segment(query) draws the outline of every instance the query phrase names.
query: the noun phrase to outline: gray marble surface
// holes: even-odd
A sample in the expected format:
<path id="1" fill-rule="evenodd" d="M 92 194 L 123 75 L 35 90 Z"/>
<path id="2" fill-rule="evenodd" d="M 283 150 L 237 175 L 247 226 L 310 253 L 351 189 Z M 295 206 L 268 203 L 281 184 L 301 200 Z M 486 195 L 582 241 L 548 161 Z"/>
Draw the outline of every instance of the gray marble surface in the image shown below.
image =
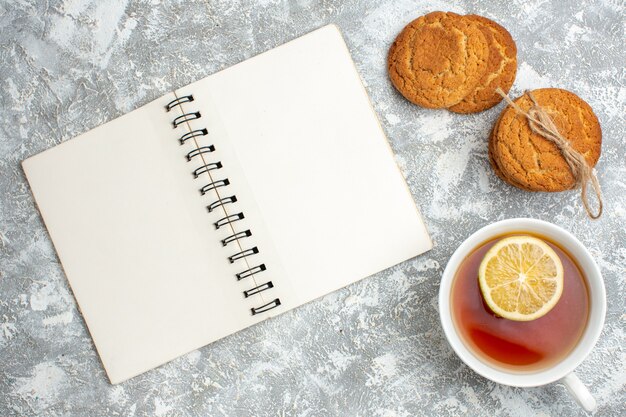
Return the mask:
<path id="1" fill-rule="evenodd" d="M 626 272 L 626 205 L 624 47 L 624 3 L 618 0 L 572 2 L 539 0 L 491 1 L 385 1 L 277 0 L 249 1 L 1 0 L 0 11 L 0 416 L 204 416 L 208 415 L 393 416 L 436 415 L 568 416 L 583 415 L 560 384 L 526 390 L 501 386 L 481 378 L 461 363 L 446 343 L 438 319 L 437 294 L 441 273 L 454 248 L 473 231 L 495 220 L 524 215 L 551 221 L 571 231 L 591 249 L 604 274 L 608 298 L 607 324 L 595 349 L 578 371 L 599 402 L 598 416 L 626 416 L 625 294 Z M 120 385 L 109 385 L 20 168 L 21 160 L 121 115 L 172 90 L 331 22 L 341 28 L 414 196 L 423 213 L 436 247 L 430 252 L 303 307 L 194 352 Z M 492 173 L 487 160 L 487 133 L 503 106 L 469 117 L 414 107 L 393 90 L 386 75 L 385 59 L 388 46 L 402 27 L 412 19 L 433 9 L 480 14 L 496 19 L 509 29 L 518 44 L 519 73 L 513 91 L 549 86 L 571 89 L 591 104 L 603 127 L 603 153 L 597 168 L 607 208 L 603 217 L 594 222 L 585 218 L 577 192 L 532 194 L 507 186 Z"/>

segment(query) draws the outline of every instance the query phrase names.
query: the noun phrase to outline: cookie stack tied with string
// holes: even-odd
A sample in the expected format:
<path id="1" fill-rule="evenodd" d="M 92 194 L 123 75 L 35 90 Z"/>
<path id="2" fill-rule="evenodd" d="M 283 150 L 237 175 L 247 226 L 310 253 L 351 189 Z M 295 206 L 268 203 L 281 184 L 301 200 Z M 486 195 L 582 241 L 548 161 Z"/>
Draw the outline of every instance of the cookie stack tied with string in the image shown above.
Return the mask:
<path id="1" fill-rule="evenodd" d="M 405 98 L 418 105 L 428 108 L 445 108 L 458 113 L 475 113 L 491 108 L 503 99 L 496 91 L 498 87 L 507 93 L 514 82 L 517 68 L 517 51 L 515 43 L 507 30 L 495 22 L 482 16 L 472 15 L 464 16 L 449 12 L 433 12 L 416 19 L 407 25 L 397 37 L 390 49 L 388 57 L 388 70 L 392 83 Z"/>
<path id="2" fill-rule="evenodd" d="M 588 215 L 595 220 L 602 214 L 602 201 L 599 183 L 593 169 L 600 157 L 602 138 L 600 123 L 589 104 L 573 93 L 566 90 L 554 88 L 545 88 L 526 92 L 519 98 L 512 100 L 501 91 L 499 91 L 509 104 L 502 112 L 492 130 L 489 140 L 489 160 L 496 175 L 507 183 L 523 190 L 557 192 L 580 188 L 583 205 Z M 589 183 L 597 199 L 597 209 L 593 210 L 589 202 L 588 191 Z"/>
<path id="3" fill-rule="evenodd" d="M 420 17 L 409 23 L 396 38 L 390 49 L 387 62 L 390 79 L 397 90 L 408 100 L 423 107 L 437 109 L 445 108 L 456 113 L 474 113 L 489 109 L 505 99 L 509 105 L 503 110 L 493 129 L 489 139 L 489 160 L 496 175 L 508 184 L 527 191 L 540 191 L 555 192 L 580 188 L 583 206 L 590 218 L 597 219 L 602 214 L 603 206 L 599 182 L 593 169 L 601 153 L 602 134 L 598 119 L 588 104 L 575 94 L 561 89 L 549 88 L 526 92 L 514 101 L 507 96 L 515 78 L 517 67 L 517 51 L 515 43 L 507 30 L 492 20 L 476 15 L 459 15 L 454 13 L 436 11 Z M 596 210 L 592 209 L 589 199 L 590 188 L 597 199 Z"/>

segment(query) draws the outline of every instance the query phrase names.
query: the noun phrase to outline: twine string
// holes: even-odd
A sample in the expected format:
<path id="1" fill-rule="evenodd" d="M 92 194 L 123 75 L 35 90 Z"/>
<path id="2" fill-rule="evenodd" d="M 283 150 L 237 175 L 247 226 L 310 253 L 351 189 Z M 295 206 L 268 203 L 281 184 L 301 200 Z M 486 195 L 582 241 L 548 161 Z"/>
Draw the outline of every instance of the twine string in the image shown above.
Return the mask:
<path id="1" fill-rule="evenodd" d="M 586 158 L 579 152 L 572 147 L 570 141 L 561 135 L 557 127 L 552 119 L 544 109 L 539 105 L 530 91 L 524 92 L 530 98 L 532 105 L 528 111 L 524 110 L 518 105 L 501 89 L 497 87 L 496 91 L 517 113 L 526 117 L 531 131 L 543 137 L 556 145 L 569 167 L 576 181 L 576 188 L 581 187 L 581 198 L 587 215 L 592 219 L 598 219 L 601 215 L 603 211 L 603 204 L 600 185 L 594 170 L 587 162 Z M 598 203 L 597 212 L 594 213 L 589 200 L 588 193 L 588 184 L 591 184 L 593 190 L 596 196 Z"/>

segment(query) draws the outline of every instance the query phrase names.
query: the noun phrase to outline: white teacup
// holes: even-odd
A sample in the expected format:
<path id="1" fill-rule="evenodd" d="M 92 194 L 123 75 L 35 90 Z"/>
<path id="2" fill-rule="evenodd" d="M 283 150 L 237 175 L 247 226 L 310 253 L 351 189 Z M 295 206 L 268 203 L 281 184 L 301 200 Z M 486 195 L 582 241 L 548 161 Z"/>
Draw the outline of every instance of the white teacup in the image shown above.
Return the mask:
<path id="1" fill-rule="evenodd" d="M 475 232 L 462 243 L 449 260 L 442 277 L 439 294 L 439 310 L 442 326 L 448 341 L 458 356 L 473 370 L 484 377 L 502 384 L 520 387 L 535 387 L 559 381 L 563 383 L 579 404 L 587 411 L 593 411 L 597 403 L 587 388 L 573 372 L 592 350 L 598 339 L 603 327 L 606 310 L 606 297 L 604 283 L 599 269 L 592 256 L 582 243 L 571 234 L 558 226 L 544 221 L 527 218 L 518 218 L 500 221 L 487 226 Z M 475 354 L 467 347 L 456 329 L 452 319 L 451 302 L 451 290 L 455 275 L 462 261 L 479 245 L 493 238 L 504 234 L 525 231 L 545 236 L 562 246 L 577 261 L 587 282 L 590 299 L 590 309 L 588 322 L 583 334 L 574 349 L 559 362 L 550 367 L 527 373 L 515 373 L 491 366 Z"/>

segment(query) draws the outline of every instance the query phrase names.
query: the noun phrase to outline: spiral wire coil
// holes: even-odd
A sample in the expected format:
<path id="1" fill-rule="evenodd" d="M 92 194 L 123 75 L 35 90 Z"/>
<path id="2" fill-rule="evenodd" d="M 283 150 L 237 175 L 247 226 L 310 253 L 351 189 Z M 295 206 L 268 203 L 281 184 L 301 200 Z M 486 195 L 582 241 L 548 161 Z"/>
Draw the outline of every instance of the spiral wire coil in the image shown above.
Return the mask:
<path id="1" fill-rule="evenodd" d="M 223 168 L 221 161 L 205 163 L 204 154 L 214 153 L 216 149 L 214 145 L 200 146 L 194 141 L 196 147 L 186 154 L 186 158 L 189 163 L 199 156 L 204 163 L 192 172 L 195 179 L 199 178 L 206 174 L 212 181 L 199 189 L 202 196 L 212 190 L 216 190 L 218 198 L 207 206 L 208 213 L 212 213 L 221 207 L 226 215 L 214 223 L 216 229 L 227 226 L 232 228 L 232 224 L 245 218 L 244 213 L 227 214 L 225 206 L 236 203 L 238 198 L 234 195 L 222 197 L 217 192 L 218 188 L 227 187 L 231 184 L 228 178 L 213 180 L 209 172 Z M 200 111 L 185 113 L 172 119 L 172 125 L 174 129 L 191 121 L 202 118 Z M 222 246 L 227 247 L 231 242 L 240 245 L 240 240 L 250 237 L 252 233 L 250 229 L 239 232 L 233 230 L 233 234 L 221 240 Z M 233 264 L 250 256 L 258 254 L 259 250 L 257 246 L 245 249 L 238 247 L 242 250 L 228 257 L 229 262 Z M 267 270 L 266 264 L 262 263 L 251 267 L 235 275 L 238 281 L 245 279 Z M 192 130 L 181 135 L 178 139 L 180 145 L 185 145 L 188 140 L 198 137 L 205 136 L 210 132 L 205 128 Z M 245 298 L 261 293 L 274 287 L 273 281 L 268 281 L 242 292 Z M 266 312 L 281 305 L 280 298 L 275 299 L 261 306 L 251 308 L 252 315 Z M 193 95 L 186 95 L 172 100 L 165 107 L 167 113 L 177 106 L 195 101 Z"/>

